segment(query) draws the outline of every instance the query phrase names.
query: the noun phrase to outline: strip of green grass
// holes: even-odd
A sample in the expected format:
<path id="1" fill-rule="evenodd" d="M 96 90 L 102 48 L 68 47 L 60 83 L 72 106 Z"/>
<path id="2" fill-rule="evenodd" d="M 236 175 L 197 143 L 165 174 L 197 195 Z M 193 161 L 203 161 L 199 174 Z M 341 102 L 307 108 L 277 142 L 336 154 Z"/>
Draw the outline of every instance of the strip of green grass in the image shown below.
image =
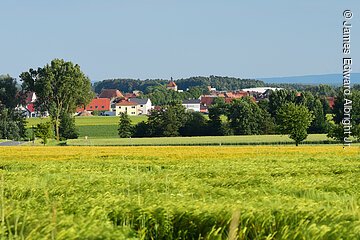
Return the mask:
<path id="1" fill-rule="evenodd" d="M 119 121 L 119 117 L 113 116 L 90 116 L 88 117 L 75 117 L 76 126 L 83 126 L 112 125 L 118 125 Z M 27 127 L 31 128 L 30 127 L 39 123 L 48 121 L 51 119 L 47 118 L 30 118 L 28 119 L 27 120 Z M 133 124 L 136 124 L 147 119 L 147 116 L 130 116 L 131 121 L 132 120 Z"/>
<path id="2" fill-rule="evenodd" d="M 92 138 L 91 135 L 87 135 L 88 139 L 82 138 L 67 141 L 67 145 L 74 146 L 86 146 L 88 145 L 93 146 L 100 145 L 98 146 L 123 145 L 205 145 L 207 144 L 212 145 L 231 144 L 272 143 L 282 143 L 293 142 L 288 136 L 280 135 L 261 135 L 239 136 L 216 136 L 194 137 L 173 137 L 151 138 L 125 138 L 127 139 L 119 138 Z M 310 134 L 306 140 L 311 142 L 318 141 L 324 141 L 329 140 L 325 134 Z"/>

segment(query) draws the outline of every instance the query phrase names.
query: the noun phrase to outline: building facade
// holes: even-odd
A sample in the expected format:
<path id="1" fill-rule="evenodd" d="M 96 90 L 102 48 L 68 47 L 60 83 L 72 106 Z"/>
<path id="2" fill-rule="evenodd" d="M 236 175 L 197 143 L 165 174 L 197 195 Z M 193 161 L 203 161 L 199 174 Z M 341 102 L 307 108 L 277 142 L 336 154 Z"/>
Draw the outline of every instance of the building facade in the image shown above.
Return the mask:
<path id="1" fill-rule="evenodd" d="M 120 113 L 126 113 L 127 115 L 134 116 L 139 115 L 140 110 L 139 108 L 140 104 L 139 106 L 137 103 L 124 100 L 117 103 L 115 108 L 116 116 L 120 116 Z"/>

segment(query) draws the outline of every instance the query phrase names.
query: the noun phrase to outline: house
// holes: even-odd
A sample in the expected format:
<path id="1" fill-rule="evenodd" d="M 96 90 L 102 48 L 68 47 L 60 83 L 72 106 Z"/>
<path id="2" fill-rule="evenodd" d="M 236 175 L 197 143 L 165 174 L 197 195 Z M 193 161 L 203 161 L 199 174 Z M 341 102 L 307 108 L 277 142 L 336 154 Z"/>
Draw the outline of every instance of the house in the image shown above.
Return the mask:
<path id="1" fill-rule="evenodd" d="M 188 100 L 183 100 L 182 103 L 182 107 L 183 105 L 186 109 L 186 111 L 200 112 L 200 110 L 201 100 L 199 99 L 190 99 Z"/>
<path id="2" fill-rule="evenodd" d="M 88 111 L 110 111 L 111 109 L 111 103 L 109 98 L 95 98 L 84 108 L 79 108 L 78 107 L 77 112 L 81 112 L 85 110 Z"/>
<path id="3" fill-rule="evenodd" d="M 27 92 L 25 96 L 24 104 L 22 104 L 16 107 L 16 109 L 22 111 L 28 119 L 29 118 L 41 116 L 41 114 L 35 110 L 35 103 L 37 98 L 35 92 Z"/>
<path id="4" fill-rule="evenodd" d="M 174 81 L 170 81 L 167 85 L 166 88 L 170 90 L 178 91 L 178 88 L 175 82 Z"/>
<path id="5" fill-rule="evenodd" d="M 151 109 L 152 109 L 152 104 L 150 99 L 148 98 L 141 99 L 139 98 L 129 98 L 129 101 L 132 102 L 137 103 L 139 106 L 139 115 L 147 115 L 149 114 Z"/>
<path id="6" fill-rule="evenodd" d="M 115 89 L 103 89 L 100 94 L 99 97 L 100 98 L 106 98 L 110 99 L 111 102 L 118 98 L 122 98 L 124 97 L 122 93 L 119 90 Z"/>
<path id="7" fill-rule="evenodd" d="M 216 95 L 202 95 L 201 97 L 200 95 L 200 99 L 201 105 L 202 105 L 206 107 L 210 106 L 218 96 Z"/>
<path id="8" fill-rule="evenodd" d="M 117 103 L 116 102 L 115 108 L 116 116 L 120 116 L 120 113 L 125 113 L 129 115 L 134 116 L 139 115 L 140 110 L 140 106 L 138 103 L 129 101 L 130 100 L 123 100 Z"/>

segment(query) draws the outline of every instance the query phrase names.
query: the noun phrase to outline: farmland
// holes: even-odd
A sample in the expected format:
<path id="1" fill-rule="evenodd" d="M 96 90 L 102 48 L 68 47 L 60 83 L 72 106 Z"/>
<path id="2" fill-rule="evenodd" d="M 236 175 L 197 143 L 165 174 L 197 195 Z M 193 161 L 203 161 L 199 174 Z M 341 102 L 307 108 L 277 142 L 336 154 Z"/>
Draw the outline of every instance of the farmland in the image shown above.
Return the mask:
<path id="1" fill-rule="evenodd" d="M 265 239 L 360 239 L 360 184 L 358 180 L 360 176 L 359 147 L 355 146 L 345 149 L 335 145 L 319 146 L 253 146 L 231 147 L 225 146 L 159 147 L 6 147 L 0 148 L 1 216 L 1 238 L 52 239 L 219 239 Z"/>

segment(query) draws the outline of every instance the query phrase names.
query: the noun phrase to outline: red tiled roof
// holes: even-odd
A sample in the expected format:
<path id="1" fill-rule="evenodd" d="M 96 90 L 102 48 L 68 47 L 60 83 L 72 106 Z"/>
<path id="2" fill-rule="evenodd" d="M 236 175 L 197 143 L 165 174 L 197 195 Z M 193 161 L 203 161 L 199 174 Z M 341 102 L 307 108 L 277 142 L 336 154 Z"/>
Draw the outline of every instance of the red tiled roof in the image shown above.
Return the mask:
<path id="1" fill-rule="evenodd" d="M 167 85 L 167 87 L 176 87 L 177 86 L 175 82 L 174 81 L 170 81 Z"/>
<path id="2" fill-rule="evenodd" d="M 225 99 L 225 103 L 231 103 L 234 99 L 235 98 L 226 97 Z"/>
<path id="3" fill-rule="evenodd" d="M 203 105 L 210 106 L 214 101 L 217 96 L 202 96 L 200 100 L 201 100 L 201 104 Z"/>
<path id="4" fill-rule="evenodd" d="M 127 93 L 123 96 L 126 98 L 135 98 L 138 96 L 136 94 L 132 93 Z"/>
<path id="5" fill-rule="evenodd" d="M 235 92 L 227 92 L 225 93 L 226 97 L 233 98 L 241 98 L 249 95 L 248 92 L 242 91 L 237 91 Z"/>
<path id="6" fill-rule="evenodd" d="M 110 109 L 110 99 L 106 98 L 95 98 L 86 106 L 85 110 L 88 111 L 93 111 L 97 110 L 98 111 L 109 111 Z M 78 107 L 80 108 L 77 108 L 76 112 L 80 112 L 84 111 L 84 108 L 82 107 Z"/>
<path id="7" fill-rule="evenodd" d="M 134 106 L 139 105 L 135 102 L 132 102 L 124 100 L 122 101 L 120 101 L 120 102 L 115 105 L 117 106 Z"/>
<path id="8" fill-rule="evenodd" d="M 27 107 L 27 110 L 31 113 L 35 112 L 35 107 L 33 103 L 29 103 L 31 104 L 27 104 L 26 109 Z"/>
<path id="9" fill-rule="evenodd" d="M 99 98 L 106 98 L 110 99 L 124 97 L 122 93 L 119 90 L 115 89 L 103 89 L 99 96 Z"/>

